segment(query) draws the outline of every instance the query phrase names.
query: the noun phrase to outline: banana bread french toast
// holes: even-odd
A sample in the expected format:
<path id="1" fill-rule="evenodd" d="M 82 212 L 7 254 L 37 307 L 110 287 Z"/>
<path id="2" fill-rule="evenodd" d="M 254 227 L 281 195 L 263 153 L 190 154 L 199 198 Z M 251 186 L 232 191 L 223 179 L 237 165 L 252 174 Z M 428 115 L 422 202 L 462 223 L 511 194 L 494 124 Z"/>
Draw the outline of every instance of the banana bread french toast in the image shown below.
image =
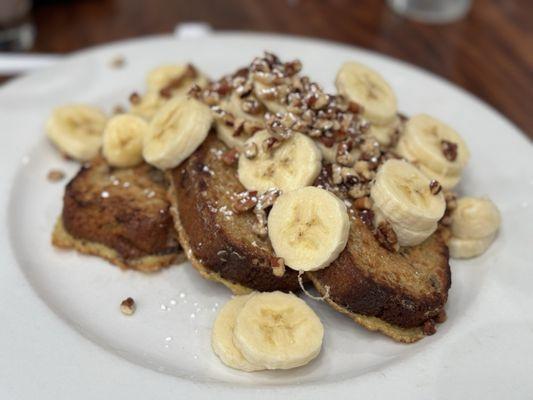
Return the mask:
<path id="1" fill-rule="evenodd" d="M 317 289 L 335 309 L 344 313 L 366 328 L 379 331 L 398 341 L 411 342 L 421 339 L 428 333 L 428 327 L 442 312 L 451 282 L 447 248 L 438 231 L 421 245 L 404 249 L 397 253 L 389 251 L 381 246 L 370 229 L 361 219 L 358 212 L 354 210 L 348 244 L 337 260 L 325 269 L 307 274 Z M 253 232 L 254 216 L 250 213 L 235 213 L 232 208 L 236 198 L 232 196 L 244 190 L 237 177 L 235 167 L 226 165 L 221 156 L 228 148 L 211 134 L 197 151 L 183 163 L 168 174 L 171 186 L 170 199 L 181 245 L 186 249 L 193 264 L 203 275 L 211 279 L 220 280 L 237 293 L 243 293 L 250 289 L 265 291 L 272 290 L 298 291 L 297 272 L 287 269 L 282 277 L 275 276 L 270 261 L 276 257 L 267 238 L 262 238 Z M 325 184 L 318 178 L 316 185 Z"/>
<path id="2" fill-rule="evenodd" d="M 62 214 L 55 226 L 51 242 L 59 248 L 72 248 L 82 253 L 99 256 L 122 268 L 129 268 L 149 272 L 158 270 L 178 260 L 182 254 L 181 250 L 176 240 L 166 195 L 167 185 L 163 173 L 144 163 L 136 167 L 120 169 L 111 167 L 100 157 L 82 166 L 79 172 L 66 186 Z"/>
<path id="3" fill-rule="evenodd" d="M 172 204 L 172 211 L 181 244 L 195 268 L 205 277 L 225 284 L 236 294 L 243 294 L 252 290 L 265 291 L 296 291 L 300 289 L 296 271 L 288 270 L 281 277 L 274 275 L 272 266 L 276 259 L 268 238 L 256 235 L 251 228 L 256 218 L 250 213 L 235 213 L 233 206 L 236 200 L 233 194 L 246 191 L 236 177 L 236 169 L 225 164 L 221 154 L 228 149 L 212 133 L 192 156 L 179 166 L 168 173 L 171 189 L 169 193 L 169 200 Z"/>

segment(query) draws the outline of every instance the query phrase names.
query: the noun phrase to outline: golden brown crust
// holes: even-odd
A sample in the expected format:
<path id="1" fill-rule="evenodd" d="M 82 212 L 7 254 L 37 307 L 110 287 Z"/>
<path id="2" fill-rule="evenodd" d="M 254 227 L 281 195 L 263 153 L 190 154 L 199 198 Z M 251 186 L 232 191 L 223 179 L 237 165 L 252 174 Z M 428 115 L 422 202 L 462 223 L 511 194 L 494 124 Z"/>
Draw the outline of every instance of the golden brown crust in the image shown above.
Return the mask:
<path id="1" fill-rule="evenodd" d="M 135 268 L 135 264 L 140 260 L 155 256 L 159 261 L 154 264 L 169 264 L 180 251 L 169 210 L 169 204 L 166 197 L 167 184 L 163 174 L 147 164 L 142 164 L 134 168 L 118 169 L 112 168 L 100 157 L 82 167 L 78 173 L 68 184 L 65 190 L 61 224 L 67 234 L 84 245 L 71 246 L 79 250 L 88 246 L 94 249 L 98 243 L 108 250 L 87 250 L 84 252 L 99 255 L 112 251 L 113 255 L 105 259 L 113 258 L 115 264 Z"/>
<path id="2" fill-rule="evenodd" d="M 213 135 L 210 135 L 199 149 L 183 163 L 169 173 L 169 180 L 173 189 L 169 200 L 175 204 L 177 226 L 180 232 L 180 243 L 190 249 L 189 254 L 195 258 L 195 267 L 201 271 L 209 271 L 209 275 L 222 278 L 232 284 L 259 291 L 275 291 L 296 292 L 300 290 L 296 271 L 287 270 L 281 278 L 274 275 L 271 264 L 274 254 L 268 238 L 260 238 L 251 231 L 255 218 L 252 213 L 236 214 L 232 212 L 232 203 L 231 194 L 245 190 L 236 177 L 235 169 L 224 164 L 219 155 L 227 148 Z"/>
<path id="3" fill-rule="evenodd" d="M 325 300 L 333 309 L 346 315 L 360 325 L 369 330 L 380 332 L 396 341 L 404 343 L 413 343 L 425 337 L 423 327 L 404 328 L 396 326 L 376 317 L 354 313 L 340 306 L 330 299 L 326 297 Z M 312 276 L 309 277 L 319 292 L 325 294 L 326 290 L 316 278 Z"/>
<path id="4" fill-rule="evenodd" d="M 61 218 L 58 218 L 52 236 L 52 244 L 58 248 L 67 249 L 73 249 L 83 254 L 98 256 L 123 269 L 133 269 L 145 272 L 154 272 L 175 263 L 180 263 L 186 260 L 185 254 L 181 251 L 176 253 L 163 255 L 150 255 L 141 257 L 137 259 L 131 259 L 126 261 L 114 250 L 102 244 L 74 238 L 64 228 Z"/>

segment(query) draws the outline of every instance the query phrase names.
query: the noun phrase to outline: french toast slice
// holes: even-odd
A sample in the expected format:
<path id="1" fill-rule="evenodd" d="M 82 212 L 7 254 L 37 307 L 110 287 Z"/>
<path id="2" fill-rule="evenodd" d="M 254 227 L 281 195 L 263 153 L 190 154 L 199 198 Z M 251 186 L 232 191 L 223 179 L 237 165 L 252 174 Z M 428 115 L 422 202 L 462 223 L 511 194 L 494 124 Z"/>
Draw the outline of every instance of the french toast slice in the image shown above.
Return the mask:
<path id="1" fill-rule="evenodd" d="M 333 308 L 349 316 L 365 328 L 381 332 L 397 341 L 408 343 L 418 340 L 430 333 L 434 320 L 442 315 L 451 281 L 447 248 L 440 232 L 436 233 L 419 246 L 402 249 L 397 253 L 389 251 L 381 246 L 370 229 L 361 219 L 358 212 L 354 209 L 348 245 L 337 260 L 325 269 L 307 274 L 317 289 Z M 171 184 L 170 199 L 181 245 L 187 250 L 187 255 L 203 276 L 223 282 L 238 294 L 249 289 L 264 291 L 280 289 L 294 291 L 299 290 L 296 271 L 288 269 L 282 277 L 274 276 L 269 262 L 275 255 L 268 239 L 257 236 L 252 230 L 255 218 L 252 212 L 235 214 L 232 210 L 231 194 L 245 191 L 236 176 L 236 168 L 223 163 L 221 154 L 228 149 L 211 134 L 199 149 L 187 160 L 168 174 Z"/>
<path id="2" fill-rule="evenodd" d="M 171 188 L 169 197 L 180 243 L 194 267 L 205 277 L 226 284 L 236 295 L 254 290 L 295 292 L 300 290 L 297 272 L 288 269 L 282 277 L 274 276 L 272 265 L 275 255 L 267 237 L 261 237 L 252 232 L 252 226 L 256 220 L 252 212 L 238 214 L 233 211 L 232 194 L 246 191 L 236 177 L 236 168 L 225 164 L 222 159 L 222 153 L 227 150 L 226 146 L 211 133 L 201 146 L 183 163 L 168 173 Z"/>
<path id="3" fill-rule="evenodd" d="M 98 158 L 82 166 L 77 174 L 67 185 L 65 189 L 62 214 L 55 226 L 51 241 L 57 247 L 77 250 L 81 253 L 99 256 L 122 268 L 136 269 L 146 272 L 156 271 L 184 258 L 176 238 L 166 196 L 167 184 L 163 173 L 146 164 L 142 164 L 136 167 L 120 169 L 109 166 L 103 158 Z"/>

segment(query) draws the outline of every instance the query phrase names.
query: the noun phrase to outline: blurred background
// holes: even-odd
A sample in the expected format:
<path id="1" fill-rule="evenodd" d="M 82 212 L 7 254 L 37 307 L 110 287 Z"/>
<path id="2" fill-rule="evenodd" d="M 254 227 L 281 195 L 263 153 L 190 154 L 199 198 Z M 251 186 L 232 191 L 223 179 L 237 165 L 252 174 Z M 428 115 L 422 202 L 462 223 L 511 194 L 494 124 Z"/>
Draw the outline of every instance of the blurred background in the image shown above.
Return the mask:
<path id="1" fill-rule="evenodd" d="M 192 22 L 203 23 L 200 28 L 284 33 L 332 40 L 376 51 L 411 63 L 431 71 L 465 88 L 498 109 L 533 138 L 533 0 L 62 0 L 0 0 L 0 85 L 17 75 L 53 62 L 56 56 L 107 42 L 153 34 L 173 33 L 177 26 Z"/>

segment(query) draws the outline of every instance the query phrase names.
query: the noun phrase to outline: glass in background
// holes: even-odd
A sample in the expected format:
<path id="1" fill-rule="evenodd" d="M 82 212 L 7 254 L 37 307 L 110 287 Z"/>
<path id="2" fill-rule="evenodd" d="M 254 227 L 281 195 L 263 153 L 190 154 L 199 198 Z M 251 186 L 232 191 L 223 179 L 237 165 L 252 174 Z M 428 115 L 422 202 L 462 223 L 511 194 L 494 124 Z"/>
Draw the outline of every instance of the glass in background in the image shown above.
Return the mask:
<path id="1" fill-rule="evenodd" d="M 29 15 L 31 8 L 31 0 L 0 0 L 0 51 L 18 51 L 27 50 L 32 47 L 35 35 L 34 28 L 31 22 Z"/>
<path id="2" fill-rule="evenodd" d="M 390 7 L 399 14 L 411 19 L 422 22 L 433 23 L 449 23 L 457 21 L 461 19 L 467 14 L 470 9 L 472 4 L 472 0 L 387 0 Z"/>

